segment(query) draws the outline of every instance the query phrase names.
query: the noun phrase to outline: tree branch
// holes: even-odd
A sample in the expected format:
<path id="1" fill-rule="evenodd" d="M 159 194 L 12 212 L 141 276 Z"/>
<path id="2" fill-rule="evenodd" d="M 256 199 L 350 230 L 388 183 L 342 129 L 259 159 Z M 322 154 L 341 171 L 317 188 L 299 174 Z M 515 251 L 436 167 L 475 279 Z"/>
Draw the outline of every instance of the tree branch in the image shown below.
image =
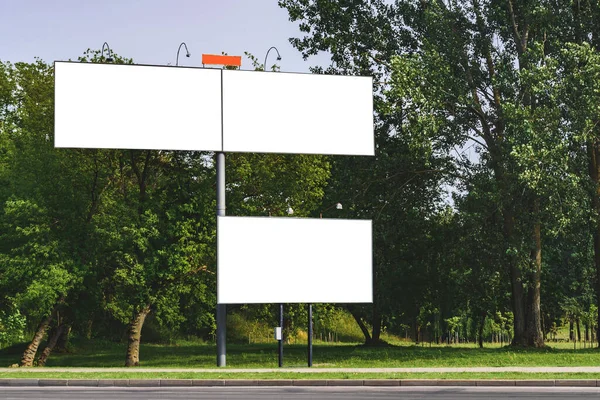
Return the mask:
<path id="1" fill-rule="evenodd" d="M 509 15 L 511 22 L 514 37 L 517 48 L 518 54 L 522 55 L 524 51 L 521 40 L 521 36 L 519 32 L 513 5 L 513 1 L 512 0 L 508 0 L 508 3 L 507 3 Z"/>

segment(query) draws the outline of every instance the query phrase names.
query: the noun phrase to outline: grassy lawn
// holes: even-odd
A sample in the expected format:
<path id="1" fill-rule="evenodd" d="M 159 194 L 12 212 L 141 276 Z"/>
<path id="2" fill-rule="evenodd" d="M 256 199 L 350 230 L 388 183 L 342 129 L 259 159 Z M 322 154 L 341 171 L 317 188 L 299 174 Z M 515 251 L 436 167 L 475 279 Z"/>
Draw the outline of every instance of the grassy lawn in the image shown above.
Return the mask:
<path id="1" fill-rule="evenodd" d="M 568 344 L 537 350 L 527 350 L 496 346 L 479 349 L 472 345 L 442 346 L 417 346 L 404 344 L 393 346 L 376 348 L 345 344 L 314 344 L 313 349 L 313 364 L 315 368 L 322 367 L 469 367 L 530 366 L 600 366 L 600 351 L 596 349 L 574 349 Z M 182 342 L 174 345 L 142 344 L 140 354 L 141 366 L 149 368 L 214 368 L 216 364 L 216 345 L 188 342 Z M 47 367 L 122 367 L 124 364 L 126 345 L 117 343 L 91 340 L 92 341 L 74 341 L 71 352 L 62 354 L 54 353 L 48 360 Z M 238 345 L 227 344 L 227 366 L 231 368 L 276 368 L 278 359 L 277 346 L 275 342 L 269 344 Z M 305 344 L 284 345 L 284 367 L 306 367 L 307 351 Z M 6 367 L 18 362 L 25 346 L 14 346 L 10 348 L 0 350 L 0 367 Z"/>

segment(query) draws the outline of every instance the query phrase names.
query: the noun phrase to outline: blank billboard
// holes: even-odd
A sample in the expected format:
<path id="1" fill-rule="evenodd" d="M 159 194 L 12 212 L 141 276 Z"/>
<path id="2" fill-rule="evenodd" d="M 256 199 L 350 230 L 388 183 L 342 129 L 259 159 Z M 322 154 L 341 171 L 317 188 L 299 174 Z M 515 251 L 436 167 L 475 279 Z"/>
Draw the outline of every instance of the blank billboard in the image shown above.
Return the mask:
<path id="1" fill-rule="evenodd" d="M 218 304 L 270 303 L 372 303 L 372 224 L 370 220 L 353 220 L 261 217 L 218 217 L 218 258 L 217 289 Z"/>
<path id="2" fill-rule="evenodd" d="M 55 147 L 185 150 L 222 150 L 221 112 L 221 70 L 176 67 L 55 62 Z"/>
<path id="3" fill-rule="evenodd" d="M 223 114 L 224 152 L 246 152 L 355 155 L 374 155 L 374 149 L 372 77 L 284 73 L 224 70 L 223 75 Z"/>

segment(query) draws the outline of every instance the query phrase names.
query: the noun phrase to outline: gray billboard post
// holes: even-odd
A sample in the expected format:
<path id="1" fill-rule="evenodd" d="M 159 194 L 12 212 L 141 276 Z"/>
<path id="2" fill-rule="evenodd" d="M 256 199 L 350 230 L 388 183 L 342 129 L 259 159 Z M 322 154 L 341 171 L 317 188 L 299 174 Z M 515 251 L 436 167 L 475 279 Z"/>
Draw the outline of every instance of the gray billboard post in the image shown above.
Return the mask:
<path id="1" fill-rule="evenodd" d="M 217 367 L 226 367 L 226 305 L 217 303 L 216 309 L 217 339 L 216 337 L 217 349 Z M 225 154 L 222 152 L 216 152 L 217 188 L 217 216 L 226 216 L 225 186 Z"/>

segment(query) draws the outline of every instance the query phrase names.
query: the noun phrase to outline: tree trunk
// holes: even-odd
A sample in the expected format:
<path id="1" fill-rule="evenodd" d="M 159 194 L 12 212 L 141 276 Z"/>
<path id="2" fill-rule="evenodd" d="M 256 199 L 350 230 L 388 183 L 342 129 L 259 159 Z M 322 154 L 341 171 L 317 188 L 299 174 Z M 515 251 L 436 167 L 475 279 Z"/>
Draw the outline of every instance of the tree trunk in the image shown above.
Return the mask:
<path id="1" fill-rule="evenodd" d="M 478 340 L 479 348 L 483 348 L 483 334 L 486 315 L 482 315 L 478 329 Z"/>
<path id="2" fill-rule="evenodd" d="M 371 336 L 369 331 L 361 317 L 351 308 L 349 308 L 349 310 L 351 314 L 357 323 L 363 334 L 365 338 L 365 344 L 369 344 L 371 341 Z"/>
<path id="3" fill-rule="evenodd" d="M 420 327 L 416 318 L 415 317 L 414 324 L 414 338 L 415 344 L 419 344 L 420 328 Z"/>
<path id="4" fill-rule="evenodd" d="M 85 331 L 85 336 L 87 339 L 91 339 L 92 335 L 93 319 L 91 318 L 86 322 Z"/>
<path id="5" fill-rule="evenodd" d="M 24 352 L 20 363 L 20 367 L 32 367 L 39 346 L 53 318 L 54 310 L 50 314 L 42 320 L 37 329 L 32 340 Z"/>
<path id="6" fill-rule="evenodd" d="M 510 266 L 513 311 L 514 317 L 514 335 L 512 340 L 512 344 L 518 346 L 525 346 L 527 342 L 525 334 L 525 315 L 524 298 L 522 276 L 519 266 L 513 261 Z"/>
<path id="7" fill-rule="evenodd" d="M 47 344 L 38 360 L 38 366 L 42 367 L 45 366 L 47 360 L 58 341 L 58 340 L 62 335 L 67 326 L 62 324 L 57 326 L 55 330 L 51 333 Z"/>
<path id="8" fill-rule="evenodd" d="M 546 325 L 546 321 L 543 313 L 542 312 L 541 317 L 542 318 L 541 322 L 543 337 L 544 343 L 547 339 L 548 333 L 548 328 Z"/>
<path id="9" fill-rule="evenodd" d="M 128 330 L 128 345 L 125 365 L 126 367 L 139 366 L 139 352 L 142 328 L 146 317 L 151 312 L 150 306 L 146 306 L 137 313 L 129 325 Z"/>
<path id="10" fill-rule="evenodd" d="M 580 322 L 580 318 L 577 318 L 576 322 L 577 336 L 577 341 L 580 342 L 581 342 L 581 335 Z"/>
<path id="11" fill-rule="evenodd" d="M 60 352 L 67 352 L 67 348 L 69 341 L 72 328 L 71 326 L 67 324 L 63 324 L 64 327 L 58 339 L 56 346 L 56 350 Z"/>
<path id="12" fill-rule="evenodd" d="M 378 310 L 374 303 L 373 308 L 373 328 L 372 333 L 371 340 L 369 344 L 371 344 L 375 345 L 380 344 L 381 340 L 380 336 L 381 336 L 382 321 L 382 317 L 378 311 Z"/>
<path id="13" fill-rule="evenodd" d="M 574 323 L 572 319 L 570 319 L 569 324 L 569 338 L 572 342 L 573 341 L 575 340 L 574 327 Z"/>
<path id="14" fill-rule="evenodd" d="M 527 345 L 538 348 L 544 346 L 543 334 L 541 327 L 540 289 L 541 287 L 541 223 L 537 220 L 534 224 L 534 231 L 533 235 L 534 243 L 534 247 L 531 254 L 531 264 L 532 269 L 530 282 L 531 286 L 528 291 L 527 328 L 526 333 Z M 539 211 L 539 199 L 536 198 L 534 202 L 534 214 L 536 218 Z"/>
<path id="15" fill-rule="evenodd" d="M 514 335 L 512 341 L 512 345 L 521 346 L 525 346 L 527 342 L 525 334 L 525 328 L 526 322 L 522 273 L 515 256 L 509 254 L 507 262 L 511 281 L 512 304 L 514 319 Z M 514 228 L 514 218 L 511 211 L 505 210 L 504 215 L 504 226 L 503 230 L 505 241 L 509 244 L 513 242 Z"/>
<path id="16" fill-rule="evenodd" d="M 584 340 L 588 342 L 590 341 L 589 331 L 589 327 L 588 323 L 585 323 L 584 325 L 585 329 L 585 333 Z"/>

